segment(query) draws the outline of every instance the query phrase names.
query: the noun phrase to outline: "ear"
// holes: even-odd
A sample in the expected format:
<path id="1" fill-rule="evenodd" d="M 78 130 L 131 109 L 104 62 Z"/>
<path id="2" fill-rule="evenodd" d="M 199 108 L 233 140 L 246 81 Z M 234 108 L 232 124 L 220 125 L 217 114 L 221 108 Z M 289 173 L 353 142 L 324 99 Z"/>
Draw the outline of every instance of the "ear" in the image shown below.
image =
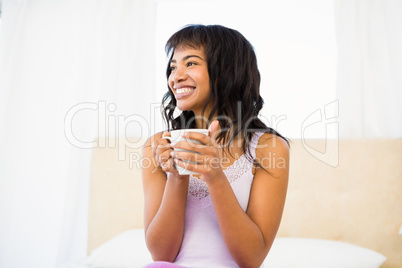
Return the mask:
<path id="1" fill-rule="evenodd" d="M 210 135 L 212 138 L 213 133 L 219 128 L 219 122 L 218 120 L 214 120 L 210 125 L 208 129 L 209 133 L 209 137 Z"/>

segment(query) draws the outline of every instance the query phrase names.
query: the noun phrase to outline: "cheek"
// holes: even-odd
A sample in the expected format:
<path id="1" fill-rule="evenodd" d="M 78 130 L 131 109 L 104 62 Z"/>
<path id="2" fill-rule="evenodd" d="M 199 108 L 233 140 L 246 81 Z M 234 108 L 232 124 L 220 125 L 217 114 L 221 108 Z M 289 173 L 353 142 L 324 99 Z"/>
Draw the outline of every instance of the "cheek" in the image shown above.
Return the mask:
<path id="1" fill-rule="evenodd" d="M 204 84 L 209 86 L 210 82 L 209 75 L 207 71 L 205 73 L 204 71 L 203 79 L 204 77 L 203 81 L 204 79 Z"/>
<path id="2" fill-rule="evenodd" d="M 208 78 L 204 80 L 203 83 L 204 87 L 208 89 L 208 91 L 212 90 L 210 88 L 210 81 Z"/>
<path id="3" fill-rule="evenodd" d="M 209 85 L 209 78 L 208 74 L 202 73 L 198 73 L 197 76 L 193 76 L 197 81 L 200 86 L 201 84 L 204 88 L 206 85 Z"/>

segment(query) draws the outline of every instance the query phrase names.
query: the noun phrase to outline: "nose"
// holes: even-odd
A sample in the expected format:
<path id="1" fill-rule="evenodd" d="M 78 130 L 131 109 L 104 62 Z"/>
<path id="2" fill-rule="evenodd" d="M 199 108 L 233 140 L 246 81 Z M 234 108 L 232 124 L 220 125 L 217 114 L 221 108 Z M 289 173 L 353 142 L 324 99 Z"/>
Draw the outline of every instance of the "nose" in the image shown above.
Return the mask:
<path id="1" fill-rule="evenodd" d="M 186 72 L 185 73 L 185 68 L 178 67 L 177 66 L 175 70 L 171 72 L 170 76 L 170 80 L 174 83 L 179 83 L 187 79 L 188 76 Z"/>

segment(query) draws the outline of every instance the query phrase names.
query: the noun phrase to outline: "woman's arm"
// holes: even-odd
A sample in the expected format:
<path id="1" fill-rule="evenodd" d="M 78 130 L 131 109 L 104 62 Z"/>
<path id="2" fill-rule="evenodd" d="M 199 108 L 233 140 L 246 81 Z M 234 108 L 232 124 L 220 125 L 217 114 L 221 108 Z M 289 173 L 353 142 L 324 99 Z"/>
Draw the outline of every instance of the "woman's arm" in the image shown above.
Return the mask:
<path id="1" fill-rule="evenodd" d="M 188 188 L 188 176 L 180 176 L 175 170 L 172 165 L 173 161 L 166 161 L 163 156 L 170 157 L 169 154 L 172 150 L 166 139 L 160 139 L 162 134 L 156 134 L 147 141 L 143 151 L 143 159 L 148 161 L 141 161 L 148 164 L 142 170 L 145 203 L 144 212 L 144 223 L 146 240 L 147 246 L 154 261 L 166 261 L 173 262 L 178 254 L 182 242 L 184 226 L 184 220 Z M 169 170 L 174 169 L 174 172 L 166 172 L 163 170 Z M 165 163 L 164 168 L 160 167 Z"/>
<path id="2" fill-rule="evenodd" d="M 217 157 L 217 153 L 214 153 L 210 146 L 200 149 L 205 157 L 204 161 L 213 161 L 215 165 L 204 164 L 187 168 L 201 173 L 201 177 L 207 184 L 219 224 L 223 238 L 228 249 L 237 264 L 241 267 L 259 267 L 265 259 L 272 244 L 278 229 L 282 215 L 287 190 L 289 166 L 289 149 L 287 143 L 279 137 L 269 134 L 264 134 L 259 140 L 258 146 L 256 149 L 256 161 L 268 171 L 258 168 L 256 169 L 255 176 L 252 184 L 247 212 L 243 211 L 222 169 L 217 167 L 216 160 L 211 160 Z M 185 159 L 189 155 L 181 153 L 180 155 Z M 209 144 L 205 138 L 203 144 Z M 176 163 L 180 164 L 180 160 Z"/>
<path id="3" fill-rule="evenodd" d="M 281 219 L 287 191 L 289 166 L 289 152 L 287 143 L 281 138 L 268 134 L 264 134 L 260 139 L 259 145 L 256 150 L 256 161 L 268 171 L 258 168 L 256 171 L 251 190 L 248 207 L 246 214 L 240 207 L 228 181 L 226 180 L 220 180 L 212 181 L 209 187 L 210 193 L 224 240 L 232 256 L 240 267 L 259 267 L 267 256 L 276 235 Z"/>

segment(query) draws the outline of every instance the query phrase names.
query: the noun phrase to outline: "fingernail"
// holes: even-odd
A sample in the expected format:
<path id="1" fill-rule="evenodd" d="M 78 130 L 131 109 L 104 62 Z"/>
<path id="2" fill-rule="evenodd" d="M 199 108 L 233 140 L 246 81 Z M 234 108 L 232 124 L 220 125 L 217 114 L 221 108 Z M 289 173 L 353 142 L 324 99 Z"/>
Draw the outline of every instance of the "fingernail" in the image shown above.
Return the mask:
<path id="1" fill-rule="evenodd" d="M 175 153 L 173 150 L 170 154 L 173 158 L 175 154 Z"/>
<path id="2" fill-rule="evenodd" d="M 173 147 L 178 143 L 176 142 L 172 142 L 169 144 Z"/>
<path id="3" fill-rule="evenodd" d="M 190 135 L 186 132 L 181 135 L 183 138 L 186 138 Z"/>

